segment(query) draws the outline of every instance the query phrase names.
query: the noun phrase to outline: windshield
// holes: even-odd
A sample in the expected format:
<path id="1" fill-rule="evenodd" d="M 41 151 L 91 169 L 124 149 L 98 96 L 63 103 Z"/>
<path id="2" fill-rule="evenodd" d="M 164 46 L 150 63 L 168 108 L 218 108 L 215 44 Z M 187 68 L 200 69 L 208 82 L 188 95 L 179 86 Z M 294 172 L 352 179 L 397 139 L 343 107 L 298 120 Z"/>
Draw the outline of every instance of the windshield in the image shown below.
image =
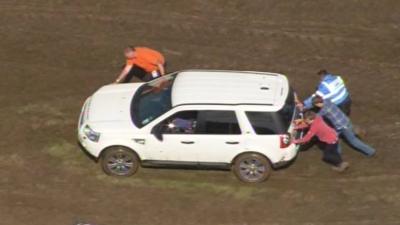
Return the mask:
<path id="1" fill-rule="evenodd" d="M 134 97 L 132 101 L 131 108 L 131 115 L 133 123 L 138 127 L 141 128 L 163 114 L 168 111 L 172 108 L 171 97 L 172 86 L 177 75 L 176 73 L 170 75 L 166 75 L 157 79 L 144 84 L 139 88 Z"/>

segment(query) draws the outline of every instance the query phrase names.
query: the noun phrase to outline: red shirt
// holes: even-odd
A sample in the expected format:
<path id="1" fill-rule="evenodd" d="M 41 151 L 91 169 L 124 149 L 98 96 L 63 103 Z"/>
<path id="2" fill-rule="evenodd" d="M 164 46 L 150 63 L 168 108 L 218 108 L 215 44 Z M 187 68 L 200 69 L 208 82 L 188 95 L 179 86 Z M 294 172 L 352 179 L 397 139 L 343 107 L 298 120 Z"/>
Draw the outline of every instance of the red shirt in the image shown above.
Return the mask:
<path id="1" fill-rule="evenodd" d="M 165 60 L 162 54 L 152 49 L 144 47 L 136 47 L 135 49 L 136 55 L 135 57 L 131 59 L 127 59 L 126 64 L 129 65 L 135 65 L 143 69 L 147 72 L 150 73 L 154 71 L 158 70 L 158 64 L 164 64 Z"/>
<path id="2" fill-rule="evenodd" d="M 314 120 L 312 124 L 311 123 L 310 128 L 306 135 L 302 138 L 294 141 L 295 144 L 299 144 L 304 143 L 309 141 L 312 137 L 317 136 L 320 141 L 329 144 L 335 144 L 338 140 L 338 136 L 335 130 L 327 125 L 324 121 L 321 116 L 317 116 Z M 297 129 L 301 129 L 303 127 L 297 127 Z"/>

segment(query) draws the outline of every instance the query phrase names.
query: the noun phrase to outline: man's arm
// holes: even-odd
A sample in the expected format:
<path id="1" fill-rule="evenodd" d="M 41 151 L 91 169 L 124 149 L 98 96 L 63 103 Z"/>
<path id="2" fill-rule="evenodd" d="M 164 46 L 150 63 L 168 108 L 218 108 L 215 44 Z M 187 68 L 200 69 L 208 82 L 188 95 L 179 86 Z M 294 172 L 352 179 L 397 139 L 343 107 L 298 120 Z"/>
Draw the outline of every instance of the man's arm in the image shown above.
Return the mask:
<path id="1" fill-rule="evenodd" d="M 295 103 L 297 108 L 301 111 L 305 110 L 304 109 L 304 106 L 300 99 L 299 98 L 297 94 L 298 93 L 294 93 Z"/>
<path id="2" fill-rule="evenodd" d="M 327 87 L 325 82 L 321 82 L 319 85 L 317 90 L 315 94 L 323 98 L 323 99 L 327 99 L 325 98 L 330 97 L 331 93 L 330 89 Z"/>
<path id="3" fill-rule="evenodd" d="M 161 74 L 161 75 L 165 75 L 165 69 L 163 65 L 164 64 L 158 63 L 157 66 Z"/>
<path id="4" fill-rule="evenodd" d="M 299 139 L 293 141 L 294 144 L 300 144 L 305 143 L 311 140 L 311 139 L 315 134 L 315 127 L 311 125 L 310 129 L 309 130 L 305 136 L 303 138 Z"/>
<path id="5" fill-rule="evenodd" d="M 306 99 L 304 100 L 303 105 L 304 109 L 311 109 L 313 107 L 312 104 L 312 98 L 315 97 L 315 94 L 312 95 Z"/>
<path id="6" fill-rule="evenodd" d="M 299 130 L 304 129 L 310 127 L 305 123 L 304 119 L 296 119 L 294 122 L 294 126 L 295 124 L 294 128 L 295 130 Z"/>
<path id="7" fill-rule="evenodd" d="M 324 82 L 321 82 L 318 86 L 316 92 L 305 100 L 304 101 L 304 107 L 305 109 L 309 109 L 313 107 L 312 104 L 312 98 L 316 96 L 317 95 L 323 98 L 324 99 L 330 96 L 330 90 L 326 86 Z"/>
<path id="8" fill-rule="evenodd" d="M 114 83 L 119 83 L 123 81 L 126 76 L 132 68 L 134 66 L 130 65 L 126 65 L 117 78 Z"/>

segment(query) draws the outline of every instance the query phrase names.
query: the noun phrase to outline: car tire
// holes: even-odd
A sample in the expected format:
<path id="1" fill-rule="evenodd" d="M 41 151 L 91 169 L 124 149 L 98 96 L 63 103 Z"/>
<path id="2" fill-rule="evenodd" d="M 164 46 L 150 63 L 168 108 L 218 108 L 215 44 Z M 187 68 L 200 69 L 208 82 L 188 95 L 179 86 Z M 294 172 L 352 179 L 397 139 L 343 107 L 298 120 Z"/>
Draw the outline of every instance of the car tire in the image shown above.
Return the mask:
<path id="1" fill-rule="evenodd" d="M 233 167 L 233 171 L 237 178 L 243 182 L 248 183 L 259 183 L 264 181 L 268 179 L 272 171 L 271 163 L 267 158 L 259 154 L 255 153 L 246 153 L 239 156 L 235 159 Z"/>
<path id="2" fill-rule="evenodd" d="M 105 150 L 106 151 L 102 154 L 101 161 L 101 166 L 104 172 L 109 175 L 114 176 L 130 176 L 134 174 L 138 171 L 140 165 L 140 161 L 138 157 L 132 150 L 125 147 L 119 146 L 114 146 L 116 147 L 111 147 Z"/>

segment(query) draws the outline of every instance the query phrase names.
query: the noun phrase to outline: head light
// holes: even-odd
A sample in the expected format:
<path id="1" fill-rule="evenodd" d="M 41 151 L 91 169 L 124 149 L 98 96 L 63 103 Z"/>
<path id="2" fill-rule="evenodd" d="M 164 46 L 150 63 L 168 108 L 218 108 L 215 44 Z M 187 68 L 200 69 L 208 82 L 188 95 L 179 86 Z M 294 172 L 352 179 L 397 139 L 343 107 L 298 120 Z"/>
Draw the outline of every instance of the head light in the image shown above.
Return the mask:
<path id="1" fill-rule="evenodd" d="M 98 142 L 100 137 L 100 133 L 96 132 L 92 129 L 91 129 L 89 125 L 86 125 L 84 128 L 83 132 L 88 139 L 94 142 Z"/>

